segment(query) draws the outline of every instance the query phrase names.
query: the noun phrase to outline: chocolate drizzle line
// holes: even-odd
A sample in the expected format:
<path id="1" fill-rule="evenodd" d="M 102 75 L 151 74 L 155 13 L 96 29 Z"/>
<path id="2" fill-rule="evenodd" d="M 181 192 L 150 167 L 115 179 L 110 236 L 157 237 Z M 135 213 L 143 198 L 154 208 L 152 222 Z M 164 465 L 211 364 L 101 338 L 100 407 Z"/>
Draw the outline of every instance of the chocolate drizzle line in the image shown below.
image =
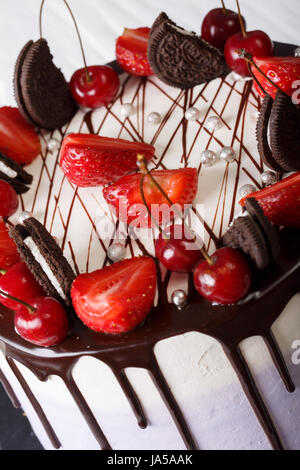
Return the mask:
<path id="1" fill-rule="evenodd" d="M 30 389 L 14 361 L 18 361 L 27 367 L 41 380 L 45 380 L 51 375 L 57 375 L 61 377 L 102 449 L 110 449 L 111 447 L 94 415 L 73 378 L 72 371 L 78 360 L 84 356 L 91 356 L 107 364 L 114 374 L 130 405 L 140 427 L 145 428 L 148 423 L 140 401 L 124 371 L 130 367 L 144 368 L 148 371 L 170 413 L 187 448 L 196 449 L 197 445 L 190 431 L 184 416 L 169 387 L 160 369 L 154 353 L 154 348 L 157 342 L 174 336 L 193 331 L 209 335 L 220 342 L 234 369 L 250 403 L 273 448 L 278 450 L 283 448 L 278 432 L 239 348 L 240 342 L 251 336 L 258 335 L 264 338 L 274 363 L 288 391 L 294 391 L 294 385 L 272 332 L 271 327 L 289 301 L 300 289 L 300 258 L 299 231 L 285 230 L 280 231 L 281 255 L 271 268 L 257 275 L 252 293 L 243 301 L 230 307 L 214 306 L 202 299 L 195 291 L 190 276 L 189 289 L 189 303 L 181 312 L 172 304 L 168 303 L 166 291 L 170 280 L 170 272 L 163 278 L 159 271 L 159 297 L 157 306 L 153 308 L 143 325 L 128 334 L 115 337 L 95 333 L 85 327 L 75 317 L 70 334 L 62 344 L 50 350 L 40 349 L 26 342 L 15 333 L 11 312 L 1 308 L 0 327 L 0 341 L 4 346 L 4 352 L 8 363 L 35 410 L 53 446 L 58 449 L 60 444 L 43 410 Z M 119 123 L 122 131 L 134 140 L 144 137 L 146 86 L 160 87 L 151 80 L 137 80 L 137 88 L 132 101 L 141 103 L 138 128 L 134 126 L 132 119 L 122 122 L 113 111 L 113 103 L 107 108 L 103 120 L 96 132 L 93 126 L 93 112 L 83 114 L 80 130 L 85 126 L 92 134 L 101 132 L 104 122 L 109 115 Z M 209 108 L 214 110 L 213 104 L 223 86 L 229 86 L 229 95 L 219 116 L 224 120 L 223 114 L 232 93 L 236 92 L 240 97 L 240 104 L 231 143 L 240 142 L 240 160 L 243 152 L 252 162 L 256 170 L 264 171 L 244 146 L 243 139 L 246 111 L 252 91 L 251 83 L 246 83 L 242 94 L 225 80 L 220 80 L 218 92 Z M 65 221 L 60 215 L 64 231 L 63 245 L 70 250 L 74 265 L 79 269 L 74 251 L 67 237 L 73 206 L 78 201 L 91 222 L 91 231 L 86 263 L 89 264 L 91 241 L 94 232 L 101 248 L 106 253 L 104 243 L 97 235 L 93 214 L 89 212 L 76 188 Z M 166 91 L 160 90 L 170 101 L 170 107 L 153 139 L 155 143 L 175 108 L 181 108 L 183 115 L 187 106 L 196 105 L 199 98 L 206 104 L 205 92 L 210 85 L 205 84 L 195 99 L 192 92 L 180 92 L 175 100 Z M 48 169 L 49 155 L 46 149 L 43 159 L 34 201 L 37 197 L 44 170 L 50 181 L 44 223 L 48 223 L 50 201 L 57 172 L 59 151 L 52 172 Z M 182 128 L 182 153 L 186 165 L 192 149 L 187 149 L 186 128 L 183 118 L 165 146 L 155 166 L 164 167 L 163 160 L 177 132 Z M 225 201 L 228 181 L 228 165 L 225 171 L 219 199 Z M 64 185 L 70 183 L 63 177 L 51 221 L 51 230 Z M 203 223 L 209 238 L 218 247 L 218 236 L 208 224 Z M 116 101 L 122 102 L 126 87 L 132 85 L 132 78 L 127 78 Z M 233 214 L 240 172 L 237 171 L 232 206 Z M 199 126 L 198 136 L 201 130 L 209 132 L 205 127 L 205 119 L 194 124 Z M 135 240 L 140 252 L 148 253 L 140 240 Z M 128 236 L 126 243 L 133 254 L 133 240 Z M 221 146 L 225 145 L 210 133 L 210 137 Z M 59 132 L 63 138 L 69 126 Z M 222 206 L 222 225 L 224 216 L 224 202 Z M 241 125 L 241 137 L 236 136 Z M 0 373 L 0 379 L 8 386 Z"/>

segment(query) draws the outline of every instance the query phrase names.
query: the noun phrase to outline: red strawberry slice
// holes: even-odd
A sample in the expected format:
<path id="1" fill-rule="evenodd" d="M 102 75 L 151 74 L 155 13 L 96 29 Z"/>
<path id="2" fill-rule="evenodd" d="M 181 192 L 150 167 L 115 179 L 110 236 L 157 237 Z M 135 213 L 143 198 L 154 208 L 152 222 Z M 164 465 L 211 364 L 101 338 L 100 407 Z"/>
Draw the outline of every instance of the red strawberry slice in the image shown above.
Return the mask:
<path id="1" fill-rule="evenodd" d="M 264 57 L 262 58 L 253 58 L 257 66 L 278 86 L 286 93 L 290 96 L 297 92 L 297 88 L 299 90 L 300 86 L 299 82 L 300 78 L 300 57 Z M 278 90 L 252 65 L 252 71 L 262 86 L 264 90 L 274 98 Z M 255 81 L 254 83 L 256 89 L 261 96 L 265 95 Z"/>
<path id="2" fill-rule="evenodd" d="M 115 208 L 116 214 L 121 221 L 136 227 L 147 227 L 151 226 L 151 219 L 143 202 L 140 189 L 141 174 L 134 174 L 123 177 L 115 183 L 103 189 L 103 193 L 105 200 Z M 192 168 L 185 168 L 174 170 L 159 170 L 151 172 L 153 176 L 168 196 L 174 205 L 184 206 L 192 203 L 197 193 L 198 181 L 198 174 L 196 169 Z M 164 196 L 151 180 L 149 176 L 146 176 L 144 182 L 144 191 L 147 204 L 151 209 L 151 212 L 155 220 L 159 223 L 165 223 L 173 219 L 174 213 L 168 208 L 170 207 Z"/>
<path id="3" fill-rule="evenodd" d="M 41 150 L 40 140 L 35 130 L 21 115 L 17 108 L 7 107 L 2 107 L 0 110 L 0 152 L 22 165 L 26 165 L 31 163 L 37 157 Z"/>
<path id="4" fill-rule="evenodd" d="M 156 149 L 152 145 L 136 142 L 130 142 L 125 140 L 109 138 L 90 134 L 71 134 L 64 139 L 61 150 L 60 165 L 67 178 L 74 184 L 81 187 L 94 187 L 110 183 L 123 176 L 136 170 L 137 154 L 142 153 L 148 161 L 151 159 Z"/>
<path id="5" fill-rule="evenodd" d="M 151 28 L 143 27 L 136 29 L 125 29 L 122 36 L 117 39 L 116 46 L 116 56 L 117 60 L 123 69 L 131 75 L 146 76 L 153 75 L 153 72 L 148 61 L 147 54 L 148 42 Z"/>
<path id="6" fill-rule="evenodd" d="M 77 315 L 85 325 L 94 331 L 113 334 L 125 333 L 135 328 L 143 322 L 148 314 L 153 304 L 156 290 L 156 267 L 154 261 L 148 257 L 137 257 L 119 262 L 112 265 L 88 274 L 82 274 L 77 277 L 72 285 L 71 294 L 74 308 Z"/>
<path id="7" fill-rule="evenodd" d="M 0 269 L 7 270 L 11 266 L 19 262 L 20 258 L 14 241 L 10 238 L 9 234 L 9 230 L 1 218 L 0 221 Z"/>
<path id="8" fill-rule="evenodd" d="M 239 202 L 244 207 L 245 200 L 250 197 L 257 200 L 264 211 L 265 215 L 276 225 L 288 227 L 300 228 L 300 171 L 271 186 L 265 188 L 261 190 L 248 195 Z"/>

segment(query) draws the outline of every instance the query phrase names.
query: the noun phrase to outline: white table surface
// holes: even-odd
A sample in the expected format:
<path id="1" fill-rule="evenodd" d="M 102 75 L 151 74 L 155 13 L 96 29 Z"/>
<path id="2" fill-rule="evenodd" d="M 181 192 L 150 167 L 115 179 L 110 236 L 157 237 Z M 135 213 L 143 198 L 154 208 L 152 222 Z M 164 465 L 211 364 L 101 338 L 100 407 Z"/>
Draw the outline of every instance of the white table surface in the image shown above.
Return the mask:
<path id="1" fill-rule="evenodd" d="M 116 37 L 121 34 L 124 27 L 150 26 L 158 14 L 163 10 L 175 21 L 182 26 L 200 33 L 203 16 L 211 9 L 221 5 L 220 0 L 68 0 L 79 25 L 89 65 L 100 64 L 114 59 L 114 47 Z M 0 105 L 15 105 L 12 88 L 12 81 L 14 64 L 19 52 L 26 42 L 31 39 L 36 40 L 40 37 L 38 25 L 40 0 L 0 0 L 1 7 L 0 22 Z M 249 30 L 262 29 L 266 32 L 275 40 L 297 44 L 300 44 L 299 26 L 300 22 L 300 0 L 240 0 L 241 7 L 247 22 Z M 82 66 L 82 62 L 79 46 L 73 25 L 67 10 L 62 0 L 47 0 L 44 9 L 43 34 L 48 41 L 56 63 L 63 71 L 68 80 L 74 71 Z M 235 0 L 226 0 L 226 7 L 235 9 Z"/>

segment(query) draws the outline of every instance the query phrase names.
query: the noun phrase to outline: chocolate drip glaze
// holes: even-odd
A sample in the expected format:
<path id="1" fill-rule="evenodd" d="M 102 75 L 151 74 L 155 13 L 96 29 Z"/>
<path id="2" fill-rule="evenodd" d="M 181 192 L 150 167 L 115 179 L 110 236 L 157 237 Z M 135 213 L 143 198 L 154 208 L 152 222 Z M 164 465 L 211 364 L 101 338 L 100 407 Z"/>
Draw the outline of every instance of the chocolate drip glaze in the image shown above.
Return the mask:
<path id="1" fill-rule="evenodd" d="M 20 403 L 13 390 L 9 382 L 6 378 L 1 369 L 0 370 L 0 381 L 2 384 L 7 394 L 11 401 L 13 406 L 17 409 L 21 407 Z"/>
<path id="2" fill-rule="evenodd" d="M 1 307 L 0 328 L 0 341 L 4 346 L 5 355 L 10 366 L 39 417 L 54 447 L 59 447 L 59 442 L 42 409 L 13 360 L 19 361 L 27 367 L 41 380 L 46 380 L 49 375 L 57 375 L 62 378 L 102 449 L 111 449 L 110 445 L 72 376 L 72 370 L 77 361 L 84 356 L 91 356 L 106 363 L 112 370 L 129 402 L 140 426 L 146 428 L 147 420 L 140 402 L 125 374 L 125 369 L 131 367 L 143 368 L 148 370 L 164 401 L 188 449 L 195 449 L 197 446 L 180 409 L 159 367 L 153 351 L 156 343 L 164 339 L 192 331 L 208 335 L 219 341 L 235 370 L 248 399 L 273 448 L 282 450 L 283 444 L 262 397 L 239 348 L 239 343 L 250 336 L 259 335 L 263 337 L 270 351 L 275 365 L 289 392 L 294 391 L 294 385 L 271 330 L 272 325 L 289 301 L 300 289 L 300 256 L 299 231 L 284 229 L 280 231 L 281 254 L 274 264 L 265 271 L 256 275 L 252 292 L 247 298 L 232 306 L 219 306 L 211 304 L 197 294 L 193 287 L 193 283 L 189 281 L 189 301 L 185 308 L 179 311 L 173 304 L 168 303 L 166 292 L 170 278 L 169 272 L 162 282 L 159 274 L 159 300 L 142 326 L 127 334 L 115 336 L 97 334 L 83 326 L 77 317 L 74 318 L 70 334 L 62 344 L 48 350 L 38 348 L 26 342 L 15 333 L 12 313 Z M 250 84 L 246 83 L 241 98 L 233 140 L 240 142 L 241 149 L 262 170 L 255 160 L 243 145 L 243 132 L 246 107 L 252 92 Z M 194 101 L 191 92 L 180 92 L 176 101 L 170 99 L 172 104 L 157 132 L 156 138 L 169 118 L 174 108 L 180 106 L 183 110 Z M 140 139 L 140 129 L 135 129 L 131 121 L 119 122 L 133 140 Z M 188 162 L 185 134 L 188 127 L 181 121 L 179 125 L 182 129 L 183 137 L 183 161 Z M 91 112 L 82 118 L 91 133 L 100 132 L 103 121 L 98 130 L 94 131 Z M 218 244 L 219 234 L 215 235 L 214 230 L 206 224 L 205 228 L 214 243 Z M 64 228 L 66 234 L 75 198 L 70 208 L 70 213 Z M 147 253 L 140 240 L 136 240 L 141 252 Z M 49 187 L 48 204 L 51 196 L 53 181 L 53 176 Z M 240 140 L 236 131 L 241 122 L 242 132 Z M 125 83 L 117 99 L 122 100 Z M 77 191 L 74 197 L 84 206 Z M 141 80 L 141 85 L 145 97 L 145 81 Z M 104 121 L 112 110 L 108 106 Z M 237 172 L 235 188 L 237 187 L 240 172 Z M 163 157 L 155 164 L 163 166 Z M 129 238 L 127 242 L 132 252 L 132 242 Z M 142 109 L 142 123 L 144 123 L 144 103 Z M 225 172 L 224 185 L 229 174 Z M 179 102 L 185 97 L 183 107 Z M 219 91 L 226 79 L 221 81 Z M 62 138 L 67 130 L 61 131 Z M 92 225 L 94 220 L 88 214 Z M 45 223 L 48 215 L 46 210 Z"/>

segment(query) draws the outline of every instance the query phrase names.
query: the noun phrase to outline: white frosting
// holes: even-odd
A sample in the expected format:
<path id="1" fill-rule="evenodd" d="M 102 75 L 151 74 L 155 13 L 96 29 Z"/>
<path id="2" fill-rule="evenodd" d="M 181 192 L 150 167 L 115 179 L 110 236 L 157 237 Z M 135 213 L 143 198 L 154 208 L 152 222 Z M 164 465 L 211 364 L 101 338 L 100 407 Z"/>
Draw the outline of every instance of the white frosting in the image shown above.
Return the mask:
<path id="1" fill-rule="evenodd" d="M 39 264 L 53 286 L 56 290 L 59 295 L 65 300 L 66 300 L 66 296 L 63 291 L 58 280 L 55 275 L 52 271 L 48 263 L 40 251 L 38 247 L 32 238 L 30 236 L 24 239 L 24 243 L 30 250 L 35 259 Z"/>
<path id="2" fill-rule="evenodd" d="M 191 332 L 159 343 L 155 349 L 158 362 L 185 416 L 200 447 L 206 449 L 270 449 L 269 444 L 253 413 L 233 371 L 219 345 L 213 338 Z M 103 364 L 88 358 L 81 358 L 74 370 L 74 378 L 114 449 L 183 449 L 184 445 L 157 391 L 145 370 L 129 369 L 127 374 L 142 403 L 151 424 L 146 430 L 139 429 L 131 410 L 111 371 Z M 50 176 L 54 175 L 45 224 L 52 234 L 64 240 L 67 221 L 69 221 L 64 247 L 64 254 L 72 264 L 73 260 L 70 243 L 80 272 L 91 271 L 101 268 L 106 253 L 99 242 L 99 236 L 107 248 L 110 241 L 103 236 L 106 223 L 114 218 L 99 189 L 78 188 L 78 197 L 74 197 L 74 190 L 55 163 L 50 153 L 45 156 Z M 140 105 L 129 119 L 146 143 L 155 138 L 156 156 L 160 158 L 173 135 L 164 160 L 166 168 L 178 168 L 182 166 L 182 135 L 181 126 L 184 110 L 184 96 L 161 131 L 142 119 L 142 100 L 145 93 L 144 117 L 154 110 L 165 117 L 182 91 L 167 86 L 153 77 L 144 90 L 139 84 L 139 79 L 131 78 L 122 96 L 123 101 Z M 187 141 L 188 165 L 199 168 L 199 154 L 208 147 L 218 155 L 223 145 L 230 145 L 236 122 L 236 117 L 245 83 L 240 81 L 233 85 L 232 78 L 228 77 L 216 99 L 216 93 L 220 85 L 220 79 L 207 84 L 202 98 L 199 94 L 203 87 L 194 88 L 193 95 L 203 118 L 211 112 L 210 105 L 214 99 L 214 114 L 223 114 L 226 124 L 218 131 L 217 139 L 211 137 L 199 122 L 188 123 Z M 287 394 L 260 338 L 253 338 L 242 344 L 243 352 L 253 370 L 286 444 L 289 448 L 300 449 L 300 389 L 291 395 Z M 97 444 L 69 394 L 58 377 L 52 377 L 45 383 L 38 381 L 29 370 L 20 365 L 20 370 L 40 402 L 65 449 L 98 449 Z M 215 233 L 222 235 L 229 225 L 232 200 L 235 190 L 235 180 L 238 169 L 235 161 L 227 167 L 219 161 L 211 168 L 201 168 L 196 203 L 202 216 Z M 257 102 L 250 96 L 245 116 L 244 149 L 240 150 L 241 122 L 233 147 L 241 161 L 239 169 L 239 187 L 260 180 L 260 169 L 248 156 L 249 151 L 260 164 L 255 137 L 255 122 L 252 118 Z M 300 337 L 299 294 L 291 302 L 274 327 L 274 333 L 293 373 L 294 380 L 300 387 L 300 367 L 291 365 L 292 343 Z M 131 140 L 139 137 L 132 127 L 114 117 L 120 117 L 121 102 L 117 101 L 108 114 L 106 109 L 97 109 L 92 116 L 93 127 L 97 130 L 104 119 L 100 135 Z M 28 170 L 37 176 L 43 168 L 41 180 L 34 178 L 32 190 L 23 196 L 25 209 L 32 211 L 33 194 L 37 191 L 34 214 L 43 221 L 49 195 L 49 178 L 44 168 L 45 162 L 40 157 Z M 10 379 L 43 445 L 50 449 L 51 445 L 26 398 L 4 363 L 3 368 Z M 175 289 L 188 289 L 186 276 L 173 273 L 168 291 L 169 300 Z M 79 111 L 68 127 L 68 132 L 89 132 L 86 124 L 82 124 L 83 113 Z M 197 232 L 212 253 L 215 248 L 202 224 Z M 147 250 L 153 254 L 153 239 L 143 240 Z M 237 196 L 233 211 L 239 216 L 240 207 Z M 132 246 L 135 255 L 142 253 L 134 241 Z M 91 219 L 97 228 L 98 234 L 92 229 Z M 158 87 L 162 88 L 169 96 L 163 95 Z M 59 139 L 59 131 L 54 136 Z"/>
<path id="3" fill-rule="evenodd" d="M 6 175 L 10 178 L 13 179 L 17 177 L 17 172 L 6 165 L 5 164 L 4 162 L 0 161 L 0 172 L 4 173 Z"/>

